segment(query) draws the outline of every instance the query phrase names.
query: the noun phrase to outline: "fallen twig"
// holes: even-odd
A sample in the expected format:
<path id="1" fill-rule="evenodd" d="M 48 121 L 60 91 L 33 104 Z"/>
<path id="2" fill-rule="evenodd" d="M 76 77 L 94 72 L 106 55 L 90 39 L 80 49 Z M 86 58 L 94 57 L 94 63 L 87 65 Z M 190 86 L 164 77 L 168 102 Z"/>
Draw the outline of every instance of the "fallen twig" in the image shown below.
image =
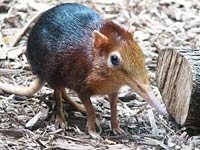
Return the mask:
<path id="1" fill-rule="evenodd" d="M 13 69 L 1 69 L 0 67 L 0 73 L 1 75 L 6 74 L 15 74 L 19 72 L 21 70 Z"/>
<path id="2" fill-rule="evenodd" d="M 66 136 L 58 134 L 54 134 L 50 133 L 51 134 L 55 136 L 55 137 L 62 138 L 68 140 L 77 141 L 75 142 L 80 142 L 92 145 L 93 144 L 88 141 L 76 138 L 70 137 L 71 136 Z"/>
<path id="3" fill-rule="evenodd" d="M 19 41 L 22 36 L 27 30 L 29 26 L 30 26 L 32 22 L 36 20 L 44 11 L 41 11 L 37 12 L 35 16 L 32 17 L 32 19 L 28 21 L 26 25 L 22 28 L 20 32 L 18 32 L 18 35 L 17 33 L 15 40 L 14 38 L 12 45 L 11 43 L 12 48 L 13 46 L 17 46 L 16 45 Z"/>
<path id="4" fill-rule="evenodd" d="M 150 138 L 145 137 L 144 140 L 145 141 L 144 144 L 151 145 L 158 145 L 167 150 L 171 149 L 170 148 L 162 142 L 158 140 Z"/>
<path id="5" fill-rule="evenodd" d="M 148 117 L 150 122 L 150 126 L 151 124 L 153 134 L 158 135 L 159 133 L 158 127 L 157 127 L 154 115 L 152 110 L 150 109 L 148 112 Z"/>

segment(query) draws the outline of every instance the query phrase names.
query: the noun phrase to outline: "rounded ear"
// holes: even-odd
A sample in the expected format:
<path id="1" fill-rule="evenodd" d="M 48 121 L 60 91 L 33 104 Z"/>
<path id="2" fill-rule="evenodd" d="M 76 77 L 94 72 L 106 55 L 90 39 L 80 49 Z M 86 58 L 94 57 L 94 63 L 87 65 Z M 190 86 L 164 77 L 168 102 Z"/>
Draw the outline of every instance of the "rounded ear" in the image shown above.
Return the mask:
<path id="1" fill-rule="evenodd" d="M 94 48 L 95 52 L 99 53 L 102 48 L 106 46 L 108 42 L 108 38 L 104 35 L 98 31 L 94 30 L 94 41 L 93 45 L 94 43 Z"/>

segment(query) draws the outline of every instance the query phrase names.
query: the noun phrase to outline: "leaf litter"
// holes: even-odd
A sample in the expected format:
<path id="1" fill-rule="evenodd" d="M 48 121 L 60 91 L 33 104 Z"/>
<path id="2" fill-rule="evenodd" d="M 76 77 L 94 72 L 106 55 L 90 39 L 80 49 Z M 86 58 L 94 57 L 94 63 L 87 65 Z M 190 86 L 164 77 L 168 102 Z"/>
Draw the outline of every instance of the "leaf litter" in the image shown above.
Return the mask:
<path id="1" fill-rule="evenodd" d="M 150 106 L 128 87 L 123 87 L 119 94 L 118 113 L 121 126 L 127 134 L 120 136 L 116 136 L 111 133 L 110 126 L 110 107 L 106 97 L 92 97 L 92 101 L 97 113 L 97 130 L 105 140 L 100 142 L 90 139 L 86 132 L 86 116 L 72 109 L 66 104 L 64 104 L 68 125 L 65 130 L 61 129 L 56 129 L 54 125 L 55 117 L 54 101 L 52 95 L 52 90 L 46 84 L 38 93 L 31 97 L 26 97 L 10 94 L 6 94 L 0 91 L 0 149 L 38 149 L 51 150 L 55 149 L 70 150 L 96 150 L 104 149 L 113 150 L 121 149 L 125 150 L 162 149 L 200 149 L 200 136 L 190 136 L 186 133 L 184 128 L 180 128 L 173 120 L 163 117 L 153 110 Z M 162 49 L 170 47 L 177 48 L 183 48 L 200 49 L 200 9 L 199 0 L 184 0 L 180 1 L 170 0 L 123 0 L 109 0 L 79 0 L 74 2 L 79 2 L 84 4 L 94 9 L 98 12 L 106 19 L 112 20 L 123 25 L 126 28 L 134 32 L 134 36 L 141 47 L 144 51 L 147 67 L 155 94 L 161 99 L 160 94 L 156 86 L 155 77 L 156 61 L 159 53 Z M 16 0 L 12 1 L 6 0 L 0 0 L 0 82 L 8 83 L 16 85 L 29 85 L 35 77 L 32 74 L 26 58 L 24 54 L 26 47 L 26 42 L 30 29 L 41 12 L 61 3 L 74 1 L 64 0 L 44 0 L 40 1 L 34 0 Z M 81 102 L 73 91 L 68 90 L 68 92 L 76 101 Z"/>

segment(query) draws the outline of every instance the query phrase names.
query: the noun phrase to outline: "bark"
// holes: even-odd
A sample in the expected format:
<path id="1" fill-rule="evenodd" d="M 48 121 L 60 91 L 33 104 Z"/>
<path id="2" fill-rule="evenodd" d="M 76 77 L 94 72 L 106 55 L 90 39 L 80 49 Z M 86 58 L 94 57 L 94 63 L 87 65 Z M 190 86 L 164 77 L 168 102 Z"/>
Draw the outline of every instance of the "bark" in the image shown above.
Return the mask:
<path id="1" fill-rule="evenodd" d="M 167 110 L 174 118 L 177 123 L 181 125 L 190 126 L 200 127 L 200 116 L 199 118 L 200 110 L 200 50 L 184 49 L 168 49 L 161 51 L 158 58 L 157 67 L 156 73 L 158 86 L 162 96 L 164 103 L 166 104 Z"/>

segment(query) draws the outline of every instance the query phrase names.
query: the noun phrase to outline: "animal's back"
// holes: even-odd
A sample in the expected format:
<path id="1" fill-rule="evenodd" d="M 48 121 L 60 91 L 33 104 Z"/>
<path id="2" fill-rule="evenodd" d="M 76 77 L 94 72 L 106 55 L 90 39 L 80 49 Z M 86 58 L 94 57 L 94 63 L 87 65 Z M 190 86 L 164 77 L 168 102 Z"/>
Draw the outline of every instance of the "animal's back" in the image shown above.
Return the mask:
<path id="1" fill-rule="evenodd" d="M 33 28 L 29 36 L 27 48 L 27 56 L 30 63 L 33 71 L 41 80 L 45 80 L 52 86 L 57 86 L 57 84 L 67 84 L 63 82 L 68 82 L 69 86 L 73 86 L 73 82 L 81 82 L 86 76 L 89 70 L 89 66 L 93 58 L 93 30 L 99 30 L 103 24 L 103 20 L 97 13 L 90 9 L 80 4 L 72 3 L 66 3 L 53 8 L 42 14 Z"/>

